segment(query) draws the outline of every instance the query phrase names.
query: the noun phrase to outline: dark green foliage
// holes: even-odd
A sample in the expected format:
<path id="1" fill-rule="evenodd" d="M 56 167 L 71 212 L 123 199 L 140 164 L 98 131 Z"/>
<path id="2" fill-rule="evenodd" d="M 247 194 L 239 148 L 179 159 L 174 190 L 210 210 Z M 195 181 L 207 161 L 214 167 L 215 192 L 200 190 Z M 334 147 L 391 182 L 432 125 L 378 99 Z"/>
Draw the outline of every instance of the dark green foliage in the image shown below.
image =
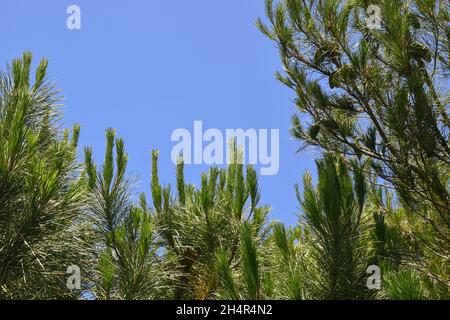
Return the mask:
<path id="1" fill-rule="evenodd" d="M 361 171 L 357 170 L 353 177 L 353 182 L 343 161 L 327 153 L 322 160 L 317 161 L 318 173 L 318 181 L 317 190 L 312 187 L 310 175 L 304 175 L 304 196 L 300 199 L 303 214 L 302 218 L 305 230 L 309 233 L 305 240 L 310 247 L 310 260 L 308 264 L 310 279 L 308 284 L 314 297 L 324 299 L 354 299 L 366 297 L 366 291 L 364 287 L 365 271 L 368 264 L 369 242 L 366 232 L 367 223 L 364 214 L 366 195 L 366 186 Z"/>

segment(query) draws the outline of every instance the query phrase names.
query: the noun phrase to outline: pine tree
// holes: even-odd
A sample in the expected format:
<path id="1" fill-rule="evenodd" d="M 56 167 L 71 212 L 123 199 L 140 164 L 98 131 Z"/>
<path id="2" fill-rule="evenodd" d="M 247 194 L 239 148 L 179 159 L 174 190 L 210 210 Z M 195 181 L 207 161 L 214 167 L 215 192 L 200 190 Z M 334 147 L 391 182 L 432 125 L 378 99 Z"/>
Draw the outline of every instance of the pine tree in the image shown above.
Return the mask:
<path id="1" fill-rule="evenodd" d="M 53 85 L 46 80 L 47 61 L 42 59 L 37 68 L 34 83 L 30 79 L 32 57 L 31 53 L 24 53 L 21 59 L 15 59 L 8 71 L 0 74 L 0 299 L 32 299 L 77 298 L 86 286 L 89 274 L 91 259 L 91 246 L 88 238 L 82 235 L 86 220 L 83 211 L 86 201 L 86 193 L 78 174 L 80 167 L 76 160 L 76 150 L 80 127 L 74 127 L 71 137 L 67 129 L 63 134 L 59 128 L 60 113 L 58 109 L 58 92 Z M 68 288 L 67 283 L 69 275 L 65 273 L 71 266 L 80 271 L 80 287 Z"/>
<path id="2" fill-rule="evenodd" d="M 215 270 L 219 283 L 219 289 L 216 295 L 218 299 L 245 300 L 260 300 L 271 297 L 273 293 L 273 285 L 270 271 L 263 266 L 264 261 L 262 257 L 265 256 L 262 252 L 263 248 L 263 243 L 259 234 L 255 234 L 254 228 L 250 222 L 244 222 L 240 227 L 239 238 L 240 236 L 240 247 L 238 253 L 240 259 L 232 265 L 226 251 L 219 251 L 216 256 L 216 263 Z"/>
<path id="3" fill-rule="evenodd" d="M 448 1 L 406 0 L 349 1 L 337 0 L 282 0 L 275 4 L 273 0 L 266 0 L 268 26 L 259 20 L 258 25 L 262 32 L 278 45 L 285 73 L 277 73 L 277 78 L 295 92 L 298 112 L 293 118 L 292 134 L 307 146 L 312 146 L 352 158 L 369 159 L 373 170 L 378 178 L 375 183 L 385 182 L 395 189 L 399 205 L 409 213 L 405 217 L 408 223 L 417 227 L 413 232 L 409 232 L 410 241 L 421 248 L 414 261 L 409 262 L 422 273 L 429 275 L 434 283 L 450 287 L 450 198 L 448 183 L 450 177 L 449 116 L 449 69 L 450 39 L 449 35 L 450 5 Z M 376 5 L 380 10 L 380 28 L 371 28 L 369 4 Z"/>
<path id="4" fill-rule="evenodd" d="M 172 194 L 170 185 L 163 187 L 159 181 L 157 166 L 158 152 L 153 151 L 152 184 L 152 194 L 154 207 L 156 211 L 156 218 L 161 231 L 165 249 L 175 262 L 174 268 L 181 275 L 174 284 L 174 298 L 179 299 L 191 298 L 202 299 L 214 298 L 219 292 L 221 281 L 220 276 L 215 272 L 218 256 L 232 269 L 236 269 L 243 254 L 254 254 L 247 250 L 254 250 L 258 243 L 264 236 L 265 225 L 268 208 L 259 206 L 260 197 L 256 171 L 249 165 L 244 176 L 244 167 L 238 159 L 239 155 L 235 147 L 232 160 L 227 169 L 211 168 L 208 173 L 201 176 L 201 186 L 197 190 L 193 185 L 184 183 L 184 165 L 181 157 L 178 163 L 177 168 L 177 193 L 175 198 Z M 255 299 L 258 292 L 257 283 L 252 283 L 252 295 Z M 247 246 L 243 247 L 242 237 L 248 240 Z M 248 233 L 251 225 L 251 237 Z M 244 260 L 251 264 L 250 260 Z"/>
<path id="5" fill-rule="evenodd" d="M 296 300 L 304 300 L 313 298 L 311 290 L 308 287 L 308 274 L 306 257 L 309 251 L 309 246 L 304 243 L 304 235 L 302 227 L 299 225 L 286 228 L 282 222 L 274 222 L 272 225 L 272 230 L 269 243 L 267 244 L 268 252 L 270 267 L 274 281 L 274 297 L 279 299 Z"/>
<path id="6" fill-rule="evenodd" d="M 297 191 L 302 210 L 301 223 L 305 234 L 302 238 L 302 243 L 308 247 L 308 252 L 304 255 L 308 280 L 305 284 L 310 296 L 316 299 L 356 299 L 369 297 L 366 286 L 366 269 L 369 263 L 370 251 L 368 231 L 368 213 L 366 209 L 367 188 L 362 171 L 362 166 L 355 165 L 355 172 L 352 179 L 342 159 L 327 153 L 323 159 L 317 161 L 318 177 L 317 189 L 313 188 L 310 174 L 305 174 L 303 181 L 304 192 L 302 197 L 299 191 Z"/>
<path id="7" fill-rule="evenodd" d="M 109 128 L 106 133 L 107 142 L 104 163 L 99 171 L 93 161 L 91 148 L 85 148 L 85 175 L 91 198 L 89 205 L 89 215 L 93 226 L 92 231 L 96 235 L 95 252 L 97 264 L 95 275 L 95 282 L 91 289 L 97 299 L 161 299 L 169 288 L 170 280 L 173 276 L 167 271 L 165 262 L 158 252 L 160 248 L 155 219 L 151 212 L 143 193 L 138 204 L 134 204 L 132 200 L 132 180 L 127 175 L 126 170 L 128 158 L 124 148 L 124 141 L 120 138 L 115 139 L 115 132 Z"/>

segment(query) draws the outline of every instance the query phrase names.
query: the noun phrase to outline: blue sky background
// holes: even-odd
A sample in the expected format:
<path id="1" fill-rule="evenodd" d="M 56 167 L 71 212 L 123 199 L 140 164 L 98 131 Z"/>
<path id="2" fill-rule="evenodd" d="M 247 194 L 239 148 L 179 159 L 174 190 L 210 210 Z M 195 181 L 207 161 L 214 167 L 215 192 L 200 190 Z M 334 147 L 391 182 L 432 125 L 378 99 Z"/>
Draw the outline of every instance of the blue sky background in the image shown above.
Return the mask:
<path id="1" fill-rule="evenodd" d="M 173 129 L 186 128 L 192 132 L 194 120 L 202 120 L 204 128 L 230 129 L 235 128 L 280 128 L 280 169 L 277 175 L 260 177 L 262 202 L 272 205 L 271 218 L 294 224 L 298 210 L 293 184 L 300 181 L 305 170 L 315 173 L 314 152 L 296 154 L 299 143 L 291 139 L 289 132 L 291 115 L 294 111 L 293 93 L 274 78 L 274 71 L 281 69 L 278 52 L 273 43 L 263 36 L 255 26 L 255 19 L 264 16 L 264 0 L 132 0 L 126 1 L 94 0 L 27 0 L 2 0 L 0 6 L 0 25 L 2 40 L 0 46 L 0 62 L 3 67 L 27 49 L 35 54 L 35 62 L 43 56 L 49 59 L 49 79 L 55 82 L 64 97 L 64 125 L 81 124 L 80 146 L 93 146 L 97 162 L 102 160 L 105 140 L 104 133 L 106 128 L 113 127 L 124 139 L 129 158 L 129 170 L 139 177 L 140 184 L 136 191 L 145 191 L 150 197 L 150 149 L 160 149 L 160 175 L 162 180 L 173 185 L 175 180 L 174 166 L 170 159 L 170 152 L 175 143 L 170 140 Z M 67 30 L 66 25 L 66 8 L 73 3 L 80 6 L 82 14 L 82 30 Z M 203 165 L 187 165 L 185 179 L 198 185 L 200 173 L 208 168 Z"/>

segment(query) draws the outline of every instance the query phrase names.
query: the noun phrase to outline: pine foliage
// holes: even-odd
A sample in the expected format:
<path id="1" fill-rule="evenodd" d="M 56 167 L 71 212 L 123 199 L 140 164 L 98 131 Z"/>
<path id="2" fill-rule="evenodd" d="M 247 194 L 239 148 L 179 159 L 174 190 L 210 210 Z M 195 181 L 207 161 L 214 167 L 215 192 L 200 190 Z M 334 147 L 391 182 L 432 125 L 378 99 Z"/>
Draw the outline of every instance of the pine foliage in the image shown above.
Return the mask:
<path id="1" fill-rule="evenodd" d="M 88 238 L 82 236 L 81 231 L 86 220 L 83 211 L 86 201 L 86 195 L 82 182 L 78 177 L 79 165 L 76 159 L 76 151 L 79 132 L 79 127 L 74 127 L 71 133 L 67 130 L 63 132 L 59 129 L 58 91 L 46 79 L 47 60 L 42 60 L 36 70 L 34 83 L 30 78 L 32 59 L 31 53 L 24 53 L 21 59 L 14 60 L 8 71 L 0 74 L 0 299 L 31 299 L 74 298 L 78 296 L 81 290 L 68 290 L 66 283 L 67 276 L 66 271 L 69 266 L 76 265 L 81 269 L 82 274 L 86 276 L 90 267 L 90 258 L 91 246 Z"/>
<path id="2" fill-rule="evenodd" d="M 449 106 L 448 87 L 450 42 L 448 1 L 422 0 L 374 0 L 370 2 L 381 9 L 381 28 L 370 28 L 367 21 L 369 1 L 361 0 L 266 0 L 267 19 L 257 21 L 258 28 L 278 46 L 284 71 L 276 77 L 295 92 L 297 112 L 292 119 L 292 136 L 302 141 L 302 148 L 313 147 L 323 152 L 316 162 L 317 181 L 307 172 L 295 189 L 299 205 L 298 224 L 290 226 L 269 219 L 270 206 L 261 204 L 261 194 L 256 169 L 243 164 L 242 151 L 235 141 L 230 141 L 231 157 L 226 167 L 212 167 L 200 176 L 197 186 L 185 181 L 185 164 L 181 155 L 175 167 L 175 185 L 163 184 L 158 169 L 159 151 L 151 152 L 151 201 L 143 194 L 135 195 L 136 179 L 128 173 L 128 158 L 123 140 L 111 129 L 107 129 L 105 155 L 100 165 L 95 161 L 92 148 L 84 148 L 84 163 L 78 157 L 79 125 L 67 130 L 61 129 L 60 92 L 47 79 L 47 60 L 42 60 L 32 71 L 32 54 L 26 53 L 0 73 L 0 299 L 216 299 L 247 300 L 280 299 L 304 300 L 309 299 L 450 299 L 450 283 Z M 380 270 L 380 288 L 369 286 L 368 266 Z M 80 270 L 79 281 L 72 282 L 73 270 Z"/>
<path id="3" fill-rule="evenodd" d="M 267 23 L 258 19 L 258 28 L 279 47 L 284 73 L 277 73 L 277 78 L 295 92 L 298 113 L 292 117 L 292 135 L 302 141 L 302 147 L 312 146 L 325 151 L 370 162 L 373 175 L 372 184 L 384 184 L 395 190 L 396 208 L 401 211 L 402 226 L 396 230 L 408 245 L 397 253 L 404 262 L 428 277 L 434 285 L 447 287 L 442 295 L 447 297 L 450 286 L 449 259 L 450 248 L 449 139 L 449 37 L 450 5 L 448 1 L 404 0 L 355 1 L 333 0 L 266 0 Z M 369 5 L 376 5 L 380 10 L 380 27 L 371 28 Z"/>

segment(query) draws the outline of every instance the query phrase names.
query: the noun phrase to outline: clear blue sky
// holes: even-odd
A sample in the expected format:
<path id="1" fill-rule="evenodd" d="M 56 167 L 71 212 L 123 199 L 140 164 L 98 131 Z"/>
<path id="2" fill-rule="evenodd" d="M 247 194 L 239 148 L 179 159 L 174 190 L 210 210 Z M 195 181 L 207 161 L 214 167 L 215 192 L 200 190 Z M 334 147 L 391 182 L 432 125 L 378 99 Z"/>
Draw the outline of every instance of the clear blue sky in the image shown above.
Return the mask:
<path id="1" fill-rule="evenodd" d="M 169 155 L 174 144 L 170 138 L 173 130 L 179 128 L 193 129 L 193 120 L 202 120 L 204 127 L 224 130 L 228 128 L 280 128 L 280 169 L 278 175 L 261 177 L 262 202 L 272 205 L 271 218 L 294 224 L 298 205 L 295 198 L 294 185 L 306 170 L 315 173 L 314 152 L 295 154 L 299 144 L 289 136 L 290 119 L 294 110 L 293 93 L 275 79 L 274 72 L 281 68 L 277 48 L 255 28 L 255 20 L 264 15 L 264 0 L 132 0 L 126 1 L 112 0 L 39 0 L 2 0 L 0 7 L 0 28 L 2 32 L 0 55 L 2 67 L 26 50 L 33 51 L 36 60 L 45 57 L 49 59 L 49 77 L 62 91 L 64 98 L 64 125 L 80 124 L 82 128 L 80 142 L 81 146 L 92 146 L 97 161 L 102 160 L 104 148 L 104 130 L 111 126 L 124 138 L 129 157 L 129 170 L 139 177 L 140 185 L 136 191 L 145 191 L 149 196 L 150 166 L 150 149 L 160 149 L 160 178 L 173 185 L 175 174 Z M 73 3 L 81 7 L 82 30 L 67 30 L 66 25 L 66 8 Z M 186 179 L 198 185 L 200 173 L 208 168 L 204 165 L 188 165 L 186 169 Z"/>

